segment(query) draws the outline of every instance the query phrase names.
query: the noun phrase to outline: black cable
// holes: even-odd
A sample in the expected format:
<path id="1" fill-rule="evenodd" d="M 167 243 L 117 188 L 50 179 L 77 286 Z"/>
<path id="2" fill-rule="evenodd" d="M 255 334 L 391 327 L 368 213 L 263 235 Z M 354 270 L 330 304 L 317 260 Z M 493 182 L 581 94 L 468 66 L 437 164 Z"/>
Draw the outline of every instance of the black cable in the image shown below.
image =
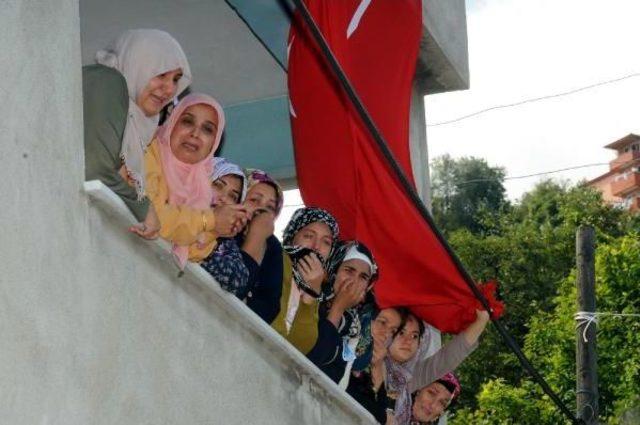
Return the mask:
<path id="1" fill-rule="evenodd" d="M 305 23 L 341 85 L 381 151 L 413 203 L 452 259 L 456 267 L 473 293 L 487 311 L 491 311 L 490 305 L 436 226 L 430 214 L 404 173 L 377 127 L 344 72 L 306 6 L 302 0 L 293 0 Z M 557 406 L 574 424 L 584 424 L 582 420 L 576 418 L 549 386 L 544 379 L 534 368 L 518 346 L 508 333 L 503 324 L 497 319 L 491 320 L 507 345 L 516 355 L 523 367 L 528 371 Z"/>
<path id="2" fill-rule="evenodd" d="M 624 76 L 609 80 L 599 82 L 586 86 L 558 93 L 527 99 L 513 103 L 495 106 L 487 108 L 456 118 L 430 124 L 426 127 L 431 127 L 442 126 L 454 123 L 483 114 L 487 112 L 519 106 L 535 102 L 566 96 L 602 86 L 619 82 L 631 78 L 640 76 L 640 73 L 633 73 Z"/>

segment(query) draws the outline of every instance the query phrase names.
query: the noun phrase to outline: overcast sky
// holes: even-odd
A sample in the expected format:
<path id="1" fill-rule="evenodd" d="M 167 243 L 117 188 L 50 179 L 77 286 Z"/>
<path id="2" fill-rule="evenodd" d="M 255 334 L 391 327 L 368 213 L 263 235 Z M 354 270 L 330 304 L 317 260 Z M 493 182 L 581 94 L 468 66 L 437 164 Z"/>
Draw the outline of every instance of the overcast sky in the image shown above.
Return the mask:
<path id="1" fill-rule="evenodd" d="M 467 0 L 467 16 L 471 86 L 469 90 L 425 97 L 427 125 L 448 120 L 487 108 L 567 91 L 640 72 L 640 0 Z M 508 176 L 525 175 L 587 164 L 609 162 L 615 155 L 602 147 L 632 132 L 640 132 L 640 76 L 571 95 L 490 112 L 452 124 L 426 128 L 430 159 L 446 153 L 454 157 L 469 156 L 484 158 L 492 165 L 505 167 Z M 584 178 L 593 178 L 608 170 L 606 165 L 550 175 L 556 178 L 577 181 Z M 514 200 L 533 187 L 540 177 L 506 181 L 508 196 Z M 278 221 L 276 235 L 280 233 L 296 207 L 287 207 Z M 300 204 L 298 191 L 290 191 L 286 197 L 285 205 Z"/>
<path id="2" fill-rule="evenodd" d="M 434 124 L 490 107 L 566 91 L 640 72 L 639 34 L 640 0 L 467 0 L 467 15 L 471 90 L 426 96 L 427 124 Z M 505 166 L 508 176 L 524 175 L 585 164 L 607 162 L 616 155 L 601 147 L 631 132 L 640 132 L 639 95 L 640 77 L 634 77 L 621 82 L 604 86 L 568 96 L 490 112 L 445 126 L 429 126 L 427 130 L 430 159 L 446 153 L 456 157 L 468 155 L 484 158 L 492 165 Z M 574 181 L 598 176 L 607 170 L 607 165 L 552 175 Z M 507 181 L 506 187 L 510 198 L 517 199 L 537 182 L 539 178 Z"/>

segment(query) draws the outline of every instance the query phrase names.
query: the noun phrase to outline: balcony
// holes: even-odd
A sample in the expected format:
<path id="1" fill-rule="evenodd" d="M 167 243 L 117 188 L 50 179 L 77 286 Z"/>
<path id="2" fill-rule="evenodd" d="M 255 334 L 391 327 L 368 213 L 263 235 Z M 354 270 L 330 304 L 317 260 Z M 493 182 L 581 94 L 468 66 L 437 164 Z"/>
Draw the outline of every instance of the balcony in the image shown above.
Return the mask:
<path id="1" fill-rule="evenodd" d="M 613 170 L 617 169 L 632 161 L 640 159 L 640 151 L 629 151 L 621 154 L 616 158 L 610 162 L 610 169 Z"/>
<path id="2" fill-rule="evenodd" d="M 636 190 L 640 190 L 640 173 L 635 172 L 630 174 L 624 179 L 619 180 L 611 183 L 611 191 L 614 196 L 623 197 L 629 193 Z"/>

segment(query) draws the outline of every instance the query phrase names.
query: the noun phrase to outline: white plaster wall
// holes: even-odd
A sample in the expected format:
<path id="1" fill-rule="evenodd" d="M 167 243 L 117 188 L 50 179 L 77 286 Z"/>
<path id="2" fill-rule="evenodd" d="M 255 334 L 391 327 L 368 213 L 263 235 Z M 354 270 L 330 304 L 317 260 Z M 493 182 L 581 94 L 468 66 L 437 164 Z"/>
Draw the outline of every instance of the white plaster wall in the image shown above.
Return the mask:
<path id="1" fill-rule="evenodd" d="M 83 188 L 82 119 L 78 0 L 1 0 L 0 5 L 0 69 L 4 70 L 0 85 L 0 131 L 3 165 L 0 169 L 1 228 L 0 245 L 0 424 L 22 425 L 155 424 L 333 424 L 370 423 L 371 418 L 315 370 L 308 362 L 247 310 L 244 305 L 223 293 L 215 283 L 191 267 L 182 278 L 177 278 L 175 269 L 167 260 L 166 244 L 143 242 L 124 230 L 131 217 L 120 208 L 87 196 Z"/>

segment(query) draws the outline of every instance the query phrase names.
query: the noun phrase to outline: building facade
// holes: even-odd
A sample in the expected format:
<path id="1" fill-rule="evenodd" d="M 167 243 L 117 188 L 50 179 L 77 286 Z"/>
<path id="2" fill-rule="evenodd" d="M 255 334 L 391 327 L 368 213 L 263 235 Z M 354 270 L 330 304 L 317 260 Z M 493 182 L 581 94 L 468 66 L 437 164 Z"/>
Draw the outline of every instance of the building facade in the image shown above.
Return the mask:
<path id="1" fill-rule="evenodd" d="M 165 241 L 146 242 L 126 230 L 135 220 L 120 199 L 98 182 L 85 182 L 81 65 L 90 62 L 94 52 L 124 28 L 163 28 L 178 38 L 192 62 L 194 75 L 202 76 L 194 89 L 213 92 L 224 102 L 232 122 L 227 141 L 242 140 L 262 145 L 260 152 L 268 152 L 275 140 L 286 141 L 287 127 L 258 125 L 287 115 L 287 108 L 278 108 L 284 94 L 284 72 L 253 34 L 264 33 L 259 27 L 248 29 L 244 21 L 228 5 L 261 13 L 260 5 L 280 5 L 280 1 L 169 0 L 105 1 L 92 0 L 0 0 L 0 69 L 7 70 L 0 84 L 0 135 L 4 161 L 0 171 L 1 221 L 3 232 L 0 244 L 0 335 L 0 392 L 3 402 L 1 424 L 21 425 L 200 424 L 371 424 L 374 419 L 267 325 L 195 264 L 190 264 L 181 276 L 172 264 L 170 247 Z M 425 14 L 422 62 L 416 77 L 412 131 L 418 179 L 428 188 L 423 94 L 468 87 L 465 0 L 424 0 Z M 294 182 L 292 158 L 274 147 L 272 157 L 260 156 L 264 163 L 253 163 Z M 256 140 L 249 131 L 258 128 L 264 139 Z M 252 78 L 252 70 L 260 71 L 259 78 Z M 242 122 L 258 123 L 244 128 Z"/>
<path id="2" fill-rule="evenodd" d="M 616 158 L 610 162 L 610 170 L 606 173 L 590 181 L 588 184 L 602 192 L 604 200 L 617 206 L 632 211 L 640 211 L 640 136 L 634 134 L 630 134 L 610 144 L 605 146 L 605 148 L 614 150 L 617 154 Z"/>

